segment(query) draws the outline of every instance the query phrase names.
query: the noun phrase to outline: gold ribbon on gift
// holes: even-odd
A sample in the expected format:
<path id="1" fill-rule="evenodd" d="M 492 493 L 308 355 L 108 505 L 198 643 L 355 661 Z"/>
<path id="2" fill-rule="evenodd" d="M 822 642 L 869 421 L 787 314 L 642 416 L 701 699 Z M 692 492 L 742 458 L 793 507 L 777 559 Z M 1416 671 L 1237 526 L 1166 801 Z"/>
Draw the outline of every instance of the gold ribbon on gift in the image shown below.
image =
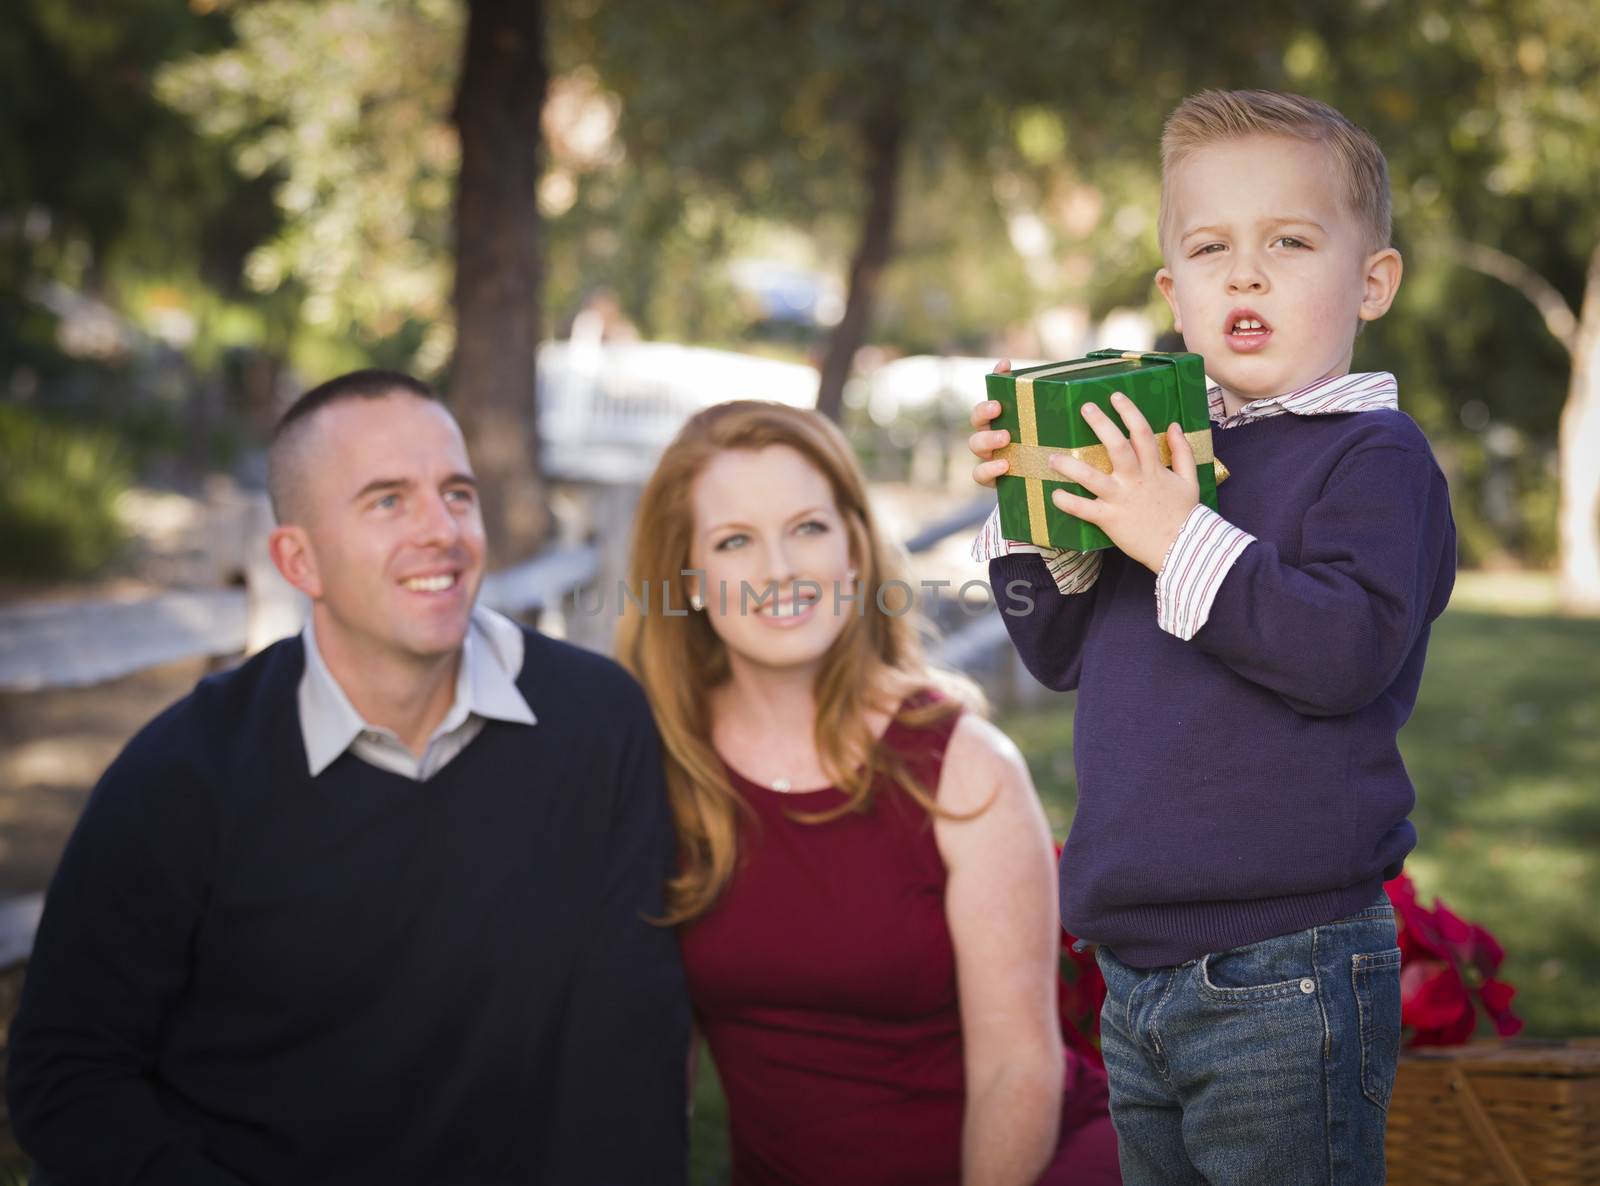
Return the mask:
<path id="1" fill-rule="evenodd" d="M 1085 462 L 1103 473 L 1110 474 L 1113 470 L 1108 450 L 1101 444 L 1078 447 L 1064 447 L 1012 444 L 994 452 L 993 458 L 1008 461 L 1007 475 L 1033 480 L 1064 482 L 1070 480 L 1048 465 L 1048 457 L 1055 456 L 1073 458 Z M 1225 465 L 1214 456 L 1210 429 L 1188 431 L 1184 436 L 1194 454 L 1197 465 L 1214 463 L 1217 481 L 1223 481 L 1228 474 Z M 1160 464 L 1170 468 L 1172 462 L 1170 438 L 1163 432 L 1156 435 Z"/>
<path id="2" fill-rule="evenodd" d="M 1136 352 L 1126 352 L 1121 355 L 1080 361 L 1060 367 L 1017 376 L 1015 383 L 1021 441 L 995 451 L 991 457 L 1008 461 L 1007 475 L 1025 479 L 1030 540 L 1038 546 L 1051 546 L 1047 526 L 1043 482 L 1068 480 L 1047 464 L 1051 455 L 1071 457 L 1085 462 L 1104 473 L 1110 474 L 1113 468 L 1107 448 L 1101 444 L 1071 448 L 1040 446 L 1038 439 L 1034 381 L 1080 370 L 1106 366 L 1121 360 L 1142 360 L 1146 355 Z M 1215 463 L 1215 480 L 1219 483 L 1228 477 L 1226 466 L 1214 456 L 1210 428 L 1184 433 L 1185 437 L 1194 453 L 1196 464 Z M 1165 432 L 1157 434 L 1160 463 L 1171 467 L 1171 444 Z"/>

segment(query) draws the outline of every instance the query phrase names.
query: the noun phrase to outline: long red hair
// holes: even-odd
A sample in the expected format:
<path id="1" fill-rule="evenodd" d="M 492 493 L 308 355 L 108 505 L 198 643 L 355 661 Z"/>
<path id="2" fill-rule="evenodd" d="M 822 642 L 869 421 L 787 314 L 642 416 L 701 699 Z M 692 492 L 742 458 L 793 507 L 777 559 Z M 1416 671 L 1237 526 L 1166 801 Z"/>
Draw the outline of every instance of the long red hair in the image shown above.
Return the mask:
<path id="1" fill-rule="evenodd" d="M 815 743 L 824 770 L 847 797 L 836 810 L 795 817 L 817 823 L 871 807 L 876 778 L 884 773 L 931 813 L 944 815 L 933 798 L 934 788 L 922 788 L 888 748 L 875 745 L 869 712 L 894 714 L 910 694 L 933 686 L 950 694 L 905 710 L 900 718 L 915 727 L 957 712 L 963 703 L 980 709 L 981 696 L 969 680 L 931 667 L 924 658 L 919 617 L 913 612 L 905 553 L 880 532 L 869 504 L 863 476 L 843 432 L 817 412 L 749 399 L 715 405 L 692 417 L 664 452 L 643 493 L 635 522 L 628 579 L 630 588 L 670 589 L 672 604 L 683 606 L 695 591 L 688 575 L 694 519 L 691 497 L 695 480 L 716 453 L 781 445 L 795 449 L 826 478 L 847 531 L 860 585 L 862 613 L 849 612 L 843 630 L 825 655 L 815 681 Z M 617 656 L 633 673 L 648 694 L 664 743 L 667 782 L 680 850 L 679 872 L 668 882 L 665 923 L 687 922 L 710 908 L 735 871 L 739 813 L 743 806 L 712 743 L 708 692 L 730 677 L 727 651 L 704 614 L 654 613 L 625 598 L 617 642 Z"/>

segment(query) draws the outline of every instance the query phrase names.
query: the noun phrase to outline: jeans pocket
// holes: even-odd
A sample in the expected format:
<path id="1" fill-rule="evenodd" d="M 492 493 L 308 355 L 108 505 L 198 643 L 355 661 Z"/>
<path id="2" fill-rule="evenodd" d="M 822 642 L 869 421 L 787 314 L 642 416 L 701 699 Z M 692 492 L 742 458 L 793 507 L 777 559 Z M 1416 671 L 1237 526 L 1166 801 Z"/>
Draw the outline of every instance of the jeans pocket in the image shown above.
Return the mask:
<path id="1" fill-rule="evenodd" d="M 1363 1093 L 1370 1101 L 1386 1111 L 1389 1105 L 1396 1069 L 1401 1026 L 1400 951 L 1398 947 L 1380 952 L 1351 956 L 1353 986 L 1359 1013 L 1361 1050 L 1361 1080 Z"/>
<path id="2" fill-rule="evenodd" d="M 1202 996 L 1218 1002 L 1235 1003 L 1261 1003 L 1314 996 L 1316 989 L 1314 970 L 1297 943 L 1281 940 L 1269 940 L 1242 948 L 1208 954 L 1199 961 L 1199 987 Z"/>

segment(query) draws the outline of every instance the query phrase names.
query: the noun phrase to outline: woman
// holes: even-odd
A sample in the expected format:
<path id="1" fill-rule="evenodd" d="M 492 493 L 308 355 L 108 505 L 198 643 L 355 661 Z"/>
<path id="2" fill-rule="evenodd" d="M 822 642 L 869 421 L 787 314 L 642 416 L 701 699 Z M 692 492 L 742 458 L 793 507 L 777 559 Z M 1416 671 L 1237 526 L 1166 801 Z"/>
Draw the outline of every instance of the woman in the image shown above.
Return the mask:
<path id="1" fill-rule="evenodd" d="M 964 1183 L 1115 1182 L 1115 1151 L 1098 1070 L 1064 1053 L 1055 1009 L 1058 944 L 1051 838 L 1024 764 L 1008 739 L 960 703 L 960 682 L 932 671 L 922 659 L 900 557 L 875 527 L 859 470 L 841 432 L 816 413 L 745 400 L 703 410 L 668 448 L 644 493 L 635 527 L 629 587 L 663 590 L 663 604 L 628 602 L 617 649 L 649 693 L 663 737 L 682 863 L 668 889 L 698 1022 L 708 1040 L 728 1098 L 735 1186 Z"/>

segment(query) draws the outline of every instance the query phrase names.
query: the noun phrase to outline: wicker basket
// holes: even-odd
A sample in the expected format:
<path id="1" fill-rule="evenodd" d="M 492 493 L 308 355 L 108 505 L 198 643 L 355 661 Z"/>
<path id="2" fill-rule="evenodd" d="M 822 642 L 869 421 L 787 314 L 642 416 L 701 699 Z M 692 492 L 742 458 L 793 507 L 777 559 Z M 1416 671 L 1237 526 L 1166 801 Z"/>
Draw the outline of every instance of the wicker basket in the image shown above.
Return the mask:
<path id="1" fill-rule="evenodd" d="M 1486 1043 L 1408 1053 L 1401 1058 L 1389 1112 L 1386 1152 L 1389 1186 L 1600 1186 L 1600 1040 L 1589 1039 L 1565 1043 Z"/>

